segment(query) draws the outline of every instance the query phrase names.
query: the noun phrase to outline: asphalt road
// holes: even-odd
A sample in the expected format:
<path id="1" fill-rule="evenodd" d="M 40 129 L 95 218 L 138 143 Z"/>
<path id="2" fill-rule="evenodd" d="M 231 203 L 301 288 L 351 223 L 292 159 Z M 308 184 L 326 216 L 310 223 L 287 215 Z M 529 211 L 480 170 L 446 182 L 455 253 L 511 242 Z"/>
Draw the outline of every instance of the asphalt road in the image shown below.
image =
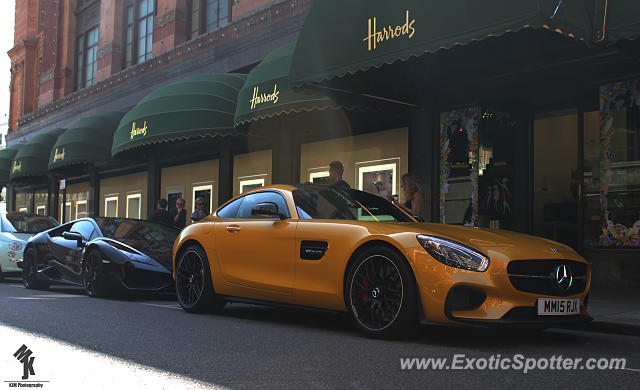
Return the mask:
<path id="1" fill-rule="evenodd" d="M 382 341 L 365 338 L 353 329 L 345 315 L 301 310 L 271 308 L 239 304 L 228 305 L 220 315 L 195 315 L 184 312 L 174 300 L 148 298 L 117 300 L 87 298 L 79 289 L 54 285 L 49 291 L 25 290 L 15 278 L 0 283 L 0 326 L 91 351 L 98 355 L 129 362 L 160 372 L 174 374 L 216 387 L 241 388 L 347 388 L 362 389 L 393 388 L 565 388 L 635 388 L 640 381 L 640 337 L 556 329 L 539 332 L 505 329 L 489 329 L 462 327 L 423 326 L 415 338 L 397 341 Z M 626 358 L 626 370 L 534 370 L 527 373 L 514 369 L 402 370 L 400 358 L 447 358 L 449 364 L 458 353 L 466 358 L 483 360 L 499 354 L 501 359 L 521 354 L 525 358 L 550 358 L 561 355 L 565 358 Z M 0 354 L 9 355 L 24 342 L 20 333 L 12 340 L 0 340 Z M 88 367 L 80 361 L 67 364 L 68 376 L 75 371 L 109 373 L 109 368 Z M 100 381 L 91 388 L 110 388 L 109 382 Z M 46 365 L 50 357 L 39 355 L 38 365 Z M 0 371 L 0 383 L 9 375 L 5 366 Z M 28 345 L 36 353 L 39 345 Z"/>

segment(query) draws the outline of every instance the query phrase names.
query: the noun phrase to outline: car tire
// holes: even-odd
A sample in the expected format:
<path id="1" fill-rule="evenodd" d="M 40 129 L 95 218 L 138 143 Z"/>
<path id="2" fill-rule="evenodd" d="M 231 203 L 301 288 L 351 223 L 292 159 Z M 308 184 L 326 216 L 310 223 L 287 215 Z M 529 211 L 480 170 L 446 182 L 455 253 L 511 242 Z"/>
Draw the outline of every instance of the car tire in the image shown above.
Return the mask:
<path id="1" fill-rule="evenodd" d="M 99 298 L 103 298 L 108 296 L 108 291 L 103 272 L 104 270 L 102 262 L 102 256 L 100 251 L 95 249 L 88 252 L 82 264 L 82 275 L 83 285 L 86 294 L 90 297 Z"/>
<path id="2" fill-rule="evenodd" d="M 37 273 L 36 254 L 35 249 L 29 248 L 25 250 L 23 258 L 23 271 L 22 275 L 24 287 L 28 289 L 46 290 L 49 286 L 49 283 L 40 279 L 40 277 Z"/>
<path id="3" fill-rule="evenodd" d="M 354 325 L 368 336 L 374 338 L 390 338 L 405 337 L 413 335 L 418 326 L 418 308 L 417 289 L 411 268 L 402 256 L 396 251 L 385 246 L 376 246 L 364 250 L 349 266 L 345 283 L 345 300 L 349 314 Z"/>
<path id="4" fill-rule="evenodd" d="M 213 285 L 207 256 L 204 250 L 198 245 L 191 245 L 180 251 L 177 261 L 175 282 L 178 301 L 182 308 L 188 312 L 195 313 L 202 313 L 207 312 L 216 313 L 222 310 L 227 302 L 224 299 L 216 294 Z"/>

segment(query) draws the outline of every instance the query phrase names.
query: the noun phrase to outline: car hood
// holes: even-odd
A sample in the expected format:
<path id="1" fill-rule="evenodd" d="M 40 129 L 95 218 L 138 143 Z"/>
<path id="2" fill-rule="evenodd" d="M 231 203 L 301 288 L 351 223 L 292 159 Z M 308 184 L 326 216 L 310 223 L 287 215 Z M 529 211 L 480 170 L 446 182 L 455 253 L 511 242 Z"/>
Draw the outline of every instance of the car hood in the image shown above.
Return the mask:
<path id="1" fill-rule="evenodd" d="M 26 242 L 35 234 L 27 233 L 19 233 L 16 232 L 12 233 L 4 233 L 5 238 L 10 241 L 16 240 L 19 241 Z"/>
<path id="2" fill-rule="evenodd" d="M 169 271 L 172 269 L 172 261 L 171 252 L 162 252 L 150 247 L 146 242 L 138 240 L 127 240 L 123 239 L 117 240 L 103 237 L 98 240 L 105 242 L 124 254 L 128 258 L 131 260 L 152 265 L 160 264 Z M 136 248 L 137 247 L 145 248 L 147 254 Z"/>
<path id="3" fill-rule="evenodd" d="M 478 228 L 453 225 L 426 223 L 411 223 L 407 224 L 388 224 L 391 231 L 402 232 L 413 232 L 453 240 L 481 251 L 491 256 L 496 252 L 507 256 L 512 259 L 519 258 L 536 259 L 581 258 L 571 247 L 548 239 L 505 230 Z"/>

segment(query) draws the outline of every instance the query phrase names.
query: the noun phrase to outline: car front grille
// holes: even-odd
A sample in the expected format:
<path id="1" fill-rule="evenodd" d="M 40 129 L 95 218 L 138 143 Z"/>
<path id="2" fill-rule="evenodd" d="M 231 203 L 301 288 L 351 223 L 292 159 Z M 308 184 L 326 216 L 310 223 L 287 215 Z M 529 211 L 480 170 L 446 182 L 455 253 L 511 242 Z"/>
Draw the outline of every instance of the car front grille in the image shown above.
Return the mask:
<path id="1" fill-rule="evenodd" d="M 577 261 L 565 260 L 516 260 L 509 263 L 507 267 L 507 273 L 512 284 L 516 289 L 526 292 L 552 296 L 566 296 L 582 293 L 586 288 L 588 280 L 588 265 Z M 562 276 L 571 276 L 571 284 L 564 281 L 558 283 L 557 272 Z"/>

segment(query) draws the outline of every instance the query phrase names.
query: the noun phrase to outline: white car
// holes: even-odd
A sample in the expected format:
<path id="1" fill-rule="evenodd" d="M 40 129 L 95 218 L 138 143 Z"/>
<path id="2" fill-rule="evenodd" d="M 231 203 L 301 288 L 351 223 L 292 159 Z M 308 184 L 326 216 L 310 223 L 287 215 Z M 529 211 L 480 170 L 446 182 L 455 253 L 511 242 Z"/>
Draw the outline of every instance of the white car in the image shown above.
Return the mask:
<path id="1" fill-rule="evenodd" d="M 0 281 L 4 276 L 21 274 L 22 270 L 19 265 L 23 260 L 23 254 L 24 248 L 29 238 L 34 235 L 45 230 L 58 226 L 58 222 L 53 218 L 45 216 L 20 212 L 0 213 Z"/>

